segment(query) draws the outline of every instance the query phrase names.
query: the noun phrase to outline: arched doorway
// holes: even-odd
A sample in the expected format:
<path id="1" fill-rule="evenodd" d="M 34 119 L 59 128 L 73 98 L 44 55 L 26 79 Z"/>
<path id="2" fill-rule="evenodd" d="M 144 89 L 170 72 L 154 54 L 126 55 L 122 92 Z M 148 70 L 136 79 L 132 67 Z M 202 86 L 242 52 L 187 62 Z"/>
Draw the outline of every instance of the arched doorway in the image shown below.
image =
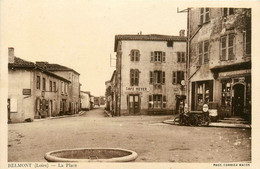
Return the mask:
<path id="1" fill-rule="evenodd" d="M 244 85 L 239 83 L 240 84 L 235 84 L 233 87 L 234 96 L 233 99 L 233 114 L 236 116 L 242 116 L 244 112 L 244 101 L 245 87 Z"/>

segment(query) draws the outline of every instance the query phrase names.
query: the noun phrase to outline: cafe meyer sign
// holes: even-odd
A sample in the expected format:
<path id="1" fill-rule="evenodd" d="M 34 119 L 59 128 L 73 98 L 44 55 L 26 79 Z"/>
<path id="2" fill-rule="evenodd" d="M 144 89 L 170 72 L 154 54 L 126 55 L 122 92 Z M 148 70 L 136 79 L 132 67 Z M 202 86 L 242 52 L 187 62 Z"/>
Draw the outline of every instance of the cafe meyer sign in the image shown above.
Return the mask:
<path id="1" fill-rule="evenodd" d="M 148 92 L 149 90 L 149 88 L 145 87 L 126 87 L 126 91 L 131 91 L 144 92 Z"/>

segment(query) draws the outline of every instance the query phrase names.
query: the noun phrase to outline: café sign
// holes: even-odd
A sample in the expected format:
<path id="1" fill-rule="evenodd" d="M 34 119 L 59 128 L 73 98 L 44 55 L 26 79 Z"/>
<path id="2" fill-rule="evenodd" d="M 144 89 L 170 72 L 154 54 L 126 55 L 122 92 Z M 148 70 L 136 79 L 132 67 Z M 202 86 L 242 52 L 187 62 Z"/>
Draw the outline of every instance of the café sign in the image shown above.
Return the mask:
<path id="1" fill-rule="evenodd" d="M 139 92 L 148 92 L 149 90 L 149 88 L 145 87 L 126 87 L 125 89 L 126 91 Z"/>
<path id="2" fill-rule="evenodd" d="M 23 89 L 23 95 L 31 95 L 31 89 Z"/>

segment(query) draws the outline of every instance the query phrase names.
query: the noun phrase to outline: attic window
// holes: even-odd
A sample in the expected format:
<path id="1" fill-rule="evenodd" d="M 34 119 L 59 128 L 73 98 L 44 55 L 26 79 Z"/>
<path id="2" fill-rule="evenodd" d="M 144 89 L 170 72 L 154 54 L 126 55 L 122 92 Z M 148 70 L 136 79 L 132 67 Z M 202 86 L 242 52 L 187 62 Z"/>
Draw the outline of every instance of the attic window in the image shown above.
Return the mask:
<path id="1" fill-rule="evenodd" d="M 173 47 L 173 41 L 167 41 L 167 47 Z"/>

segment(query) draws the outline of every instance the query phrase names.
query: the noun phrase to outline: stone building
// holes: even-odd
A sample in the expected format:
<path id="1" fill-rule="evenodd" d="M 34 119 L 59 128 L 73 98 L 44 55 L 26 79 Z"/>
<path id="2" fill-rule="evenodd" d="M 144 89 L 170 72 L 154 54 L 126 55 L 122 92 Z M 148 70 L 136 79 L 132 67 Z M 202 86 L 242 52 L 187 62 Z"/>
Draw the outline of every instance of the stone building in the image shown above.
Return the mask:
<path id="1" fill-rule="evenodd" d="M 117 101 L 116 96 L 117 96 L 116 93 L 116 70 L 115 70 L 112 75 L 111 79 L 110 80 L 105 82 L 106 88 L 106 95 L 105 93 L 106 99 L 106 108 L 108 112 L 109 110 L 112 115 L 113 116 L 117 116 L 116 111 L 117 113 L 116 106 L 117 108 L 116 99 Z"/>
<path id="2" fill-rule="evenodd" d="M 188 93 L 189 98 L 188 103 L 191 110 L 201 110 L 204 103 L 209 104 L 210 108 L 217 109 L 220 117 L 235 116 L 244 117 L 250 119 L 251 113 L 251 9 L 233 8 L 188 8 L 188 37 L 187 41 L 188 51 L 187 63 Z"/>
<path id="3" fill-rule="evenodd" d="M 68 87 L 69 100 L 69 113 L 71 114 L 75 114 L 79 112 L 80 106 L 80 87 L 79 78 L 80 74 L 74 70 L 65 66 L 64 66 L 57 64 L 53 64 L 46 62 L 36 62 L 36 65 L 48 71 L 52 72 L 57 75 L 69 80 L 71 82 Z"/>
<path id="4" fill-rule="evenodd" d="M 68 114 L 68 108 L 69 104 L 68 99 L 68 90 L 67 86 L 72 82 L 64 78 L 46 70 L 38 66 L 32 62 L 29 62 L 22 59 L 14 56 L 14 48 L 9 48 L 8 67 L 8 120 L 11 122 L 22 122 L 26 120 L 31 121 L 36 118 L 42 118 L 61 115 Z"/>
<path id="5" fill-rule="evenodd" d="M 90 92 L 88 91 L 80 91 L 80 96 L 81 94 L 80 99 L 81 97 L 80 108 L 82 110 L 90 110 L 91 108 L 90 96 Z"/>
<path id="6" fill-rule="evenodd" d="M 117 60 L 116 67 L 116 80 L 115 78 L 116 85 L 115 94 L 117 110 L 116 113 L 119 115 L 142 114 L 171 114 L 175 112 L 176 102 L 176 95 L 180 95 L 184 93 L 181 89 L 180 81 L 184 80 L 186 63 L 185 57 L 186 45 L 186 38 L 184 35 L 184 30 L 180 30 L 180 36 L 157 35 L 157 34 L 144 35 L 140 34 L 136 35 L 115 35 L 115 41 L 114 50 L 116 53 Z"/>

